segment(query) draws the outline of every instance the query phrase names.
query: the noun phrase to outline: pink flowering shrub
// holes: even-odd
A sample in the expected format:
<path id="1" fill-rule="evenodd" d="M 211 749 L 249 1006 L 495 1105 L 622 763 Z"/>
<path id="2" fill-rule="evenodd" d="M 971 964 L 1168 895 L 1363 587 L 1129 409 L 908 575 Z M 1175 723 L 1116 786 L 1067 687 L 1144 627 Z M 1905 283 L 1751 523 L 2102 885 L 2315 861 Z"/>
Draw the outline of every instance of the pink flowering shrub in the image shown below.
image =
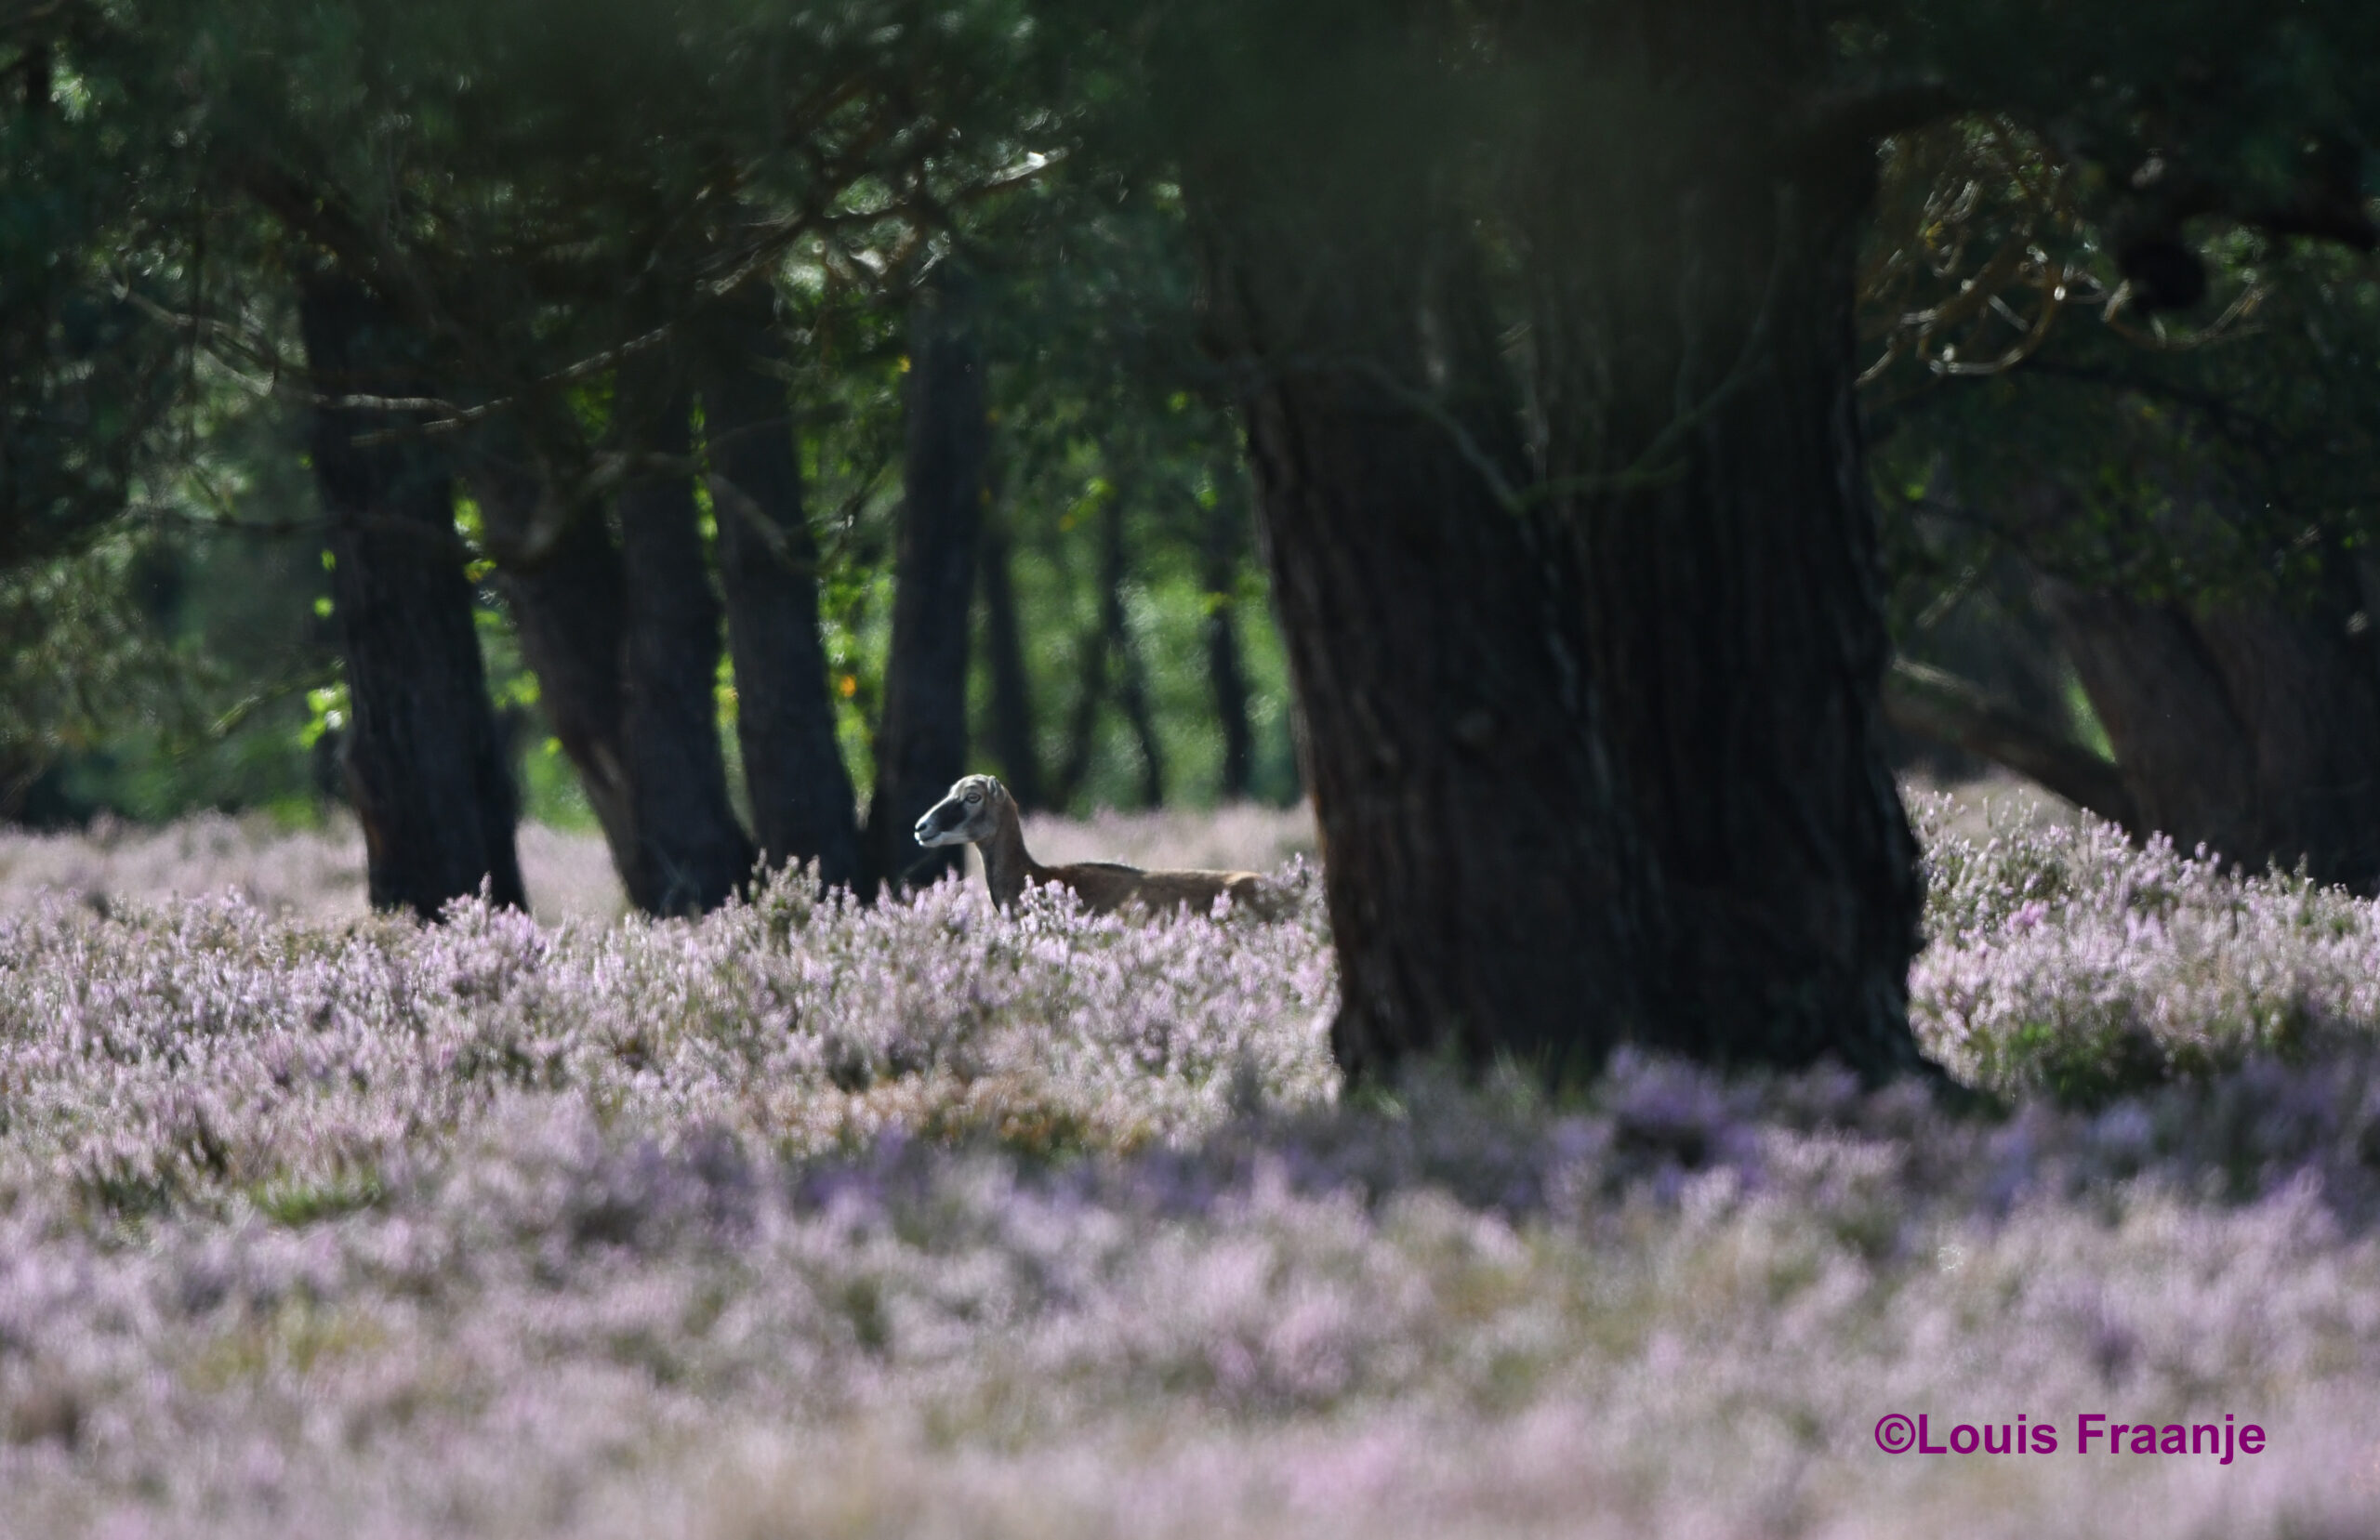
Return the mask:
<path id="1" fill-rule="evenodd" d="M 2380 1017 L 2380 905 L 2279 874 L 2251 879 L 2224 870 L 2213 857 L 2182 855 L 2163 841 L 2136 850 L 2109 824 L 2010 826 L 1981 838 L 1938 827 L 1955 811 L 1945 798 L 1917 798 L 1912 806 L 1924 834 L 1930 883 L 1926 949 L 1911 973 L 1911 1011 L 1928 1050 L 1963 1077 L 2003 1092 L 2043 1087 L 2090 1101 L 2184 1073 L 2236 1065 L 2255 1053 L 2292 1053 L 2334 1035 L 2366 1041 Z"/>
<path id="2" fill-rule="evenodd" d="M 546 926 L 467 904 L 443 928 L 276 916 L 232 898 L 95 907 L 70 894 L 0 915 L 0 1535 L 933 1535 L 2349 1534 L 2380 1504 L 2380 1057 L 2369 1025 L 2370 906 L 2278 879 L 2242 882 L 2086 828 L 1932 841 L 1931 943 L 1914 981 L 1919 1028 L 1937 1052 L 2009 1099 L 2003 1118 L 1954 1117 L 1911 1085 L 1867 1092 L 1839 1073 L 1728 1078 L 1633 1054 L 1577 1099 L 1421 1079 L 1342 1104 L 1326 1044 L 1334 983 L 1315 882 L 1290 922 L 1099 919 L 1049 894 L 1003 917 L 970 885 L 870 912 L 781 885 L 699 923 Z M 2268 1445 L 2240 1460 L 2074 1454 L 2076 1416 L 2258 1423 Z M 1951 1424 L 2053 1419 L 2068 1435 L 2056 1456 L 1884 1454 L 1871 1431 L 1890 1412 Z"/>

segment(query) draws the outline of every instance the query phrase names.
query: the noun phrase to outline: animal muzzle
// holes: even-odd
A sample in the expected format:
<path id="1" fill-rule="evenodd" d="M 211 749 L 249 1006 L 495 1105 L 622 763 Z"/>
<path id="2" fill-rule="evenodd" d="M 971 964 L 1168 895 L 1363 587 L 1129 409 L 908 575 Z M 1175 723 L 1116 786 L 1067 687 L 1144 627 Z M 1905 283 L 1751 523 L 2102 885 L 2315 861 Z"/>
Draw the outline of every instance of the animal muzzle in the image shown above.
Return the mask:
<path id="1" fill-rule="evenodd" d="M 915 839 L 920 846 L 931 847 L 935 845 L 963 820 L 963 813 L 954 804 L 946 802 L 930 810 L 918 821 L 914 827 Z"/>

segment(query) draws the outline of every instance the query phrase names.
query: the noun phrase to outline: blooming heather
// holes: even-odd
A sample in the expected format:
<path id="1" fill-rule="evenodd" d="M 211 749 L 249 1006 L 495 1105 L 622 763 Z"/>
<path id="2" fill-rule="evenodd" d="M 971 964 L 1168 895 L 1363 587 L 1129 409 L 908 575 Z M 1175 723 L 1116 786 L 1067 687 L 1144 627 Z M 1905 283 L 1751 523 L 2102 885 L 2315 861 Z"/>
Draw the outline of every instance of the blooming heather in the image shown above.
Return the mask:
<path id="1" fill-rule="evenodd" d="M 1953 1116 L 1911 1085 L 1868 1092 L 1835 1072 L 1735 1079 L 1632 1053 L 1576 1097 L 1417 1080 L 1342 1101 L 1326 1045 L 1335 987 L 1314 876 L 1291 921 L 1091 917 L 1055 893 L 1002 916 L 965 884 L 868 911 L 780 883 L 701 922 L 547 925 L 465 903 L 443 928 L 271 914 L 235 896 L 93 905 L 70 891 L 0 915 L 0 1533 L 166 1535 L 1543 1535 L 1750 1533 L 2268 1535 L 2359 1533 L 2380 1507 L 2380 1076 L 2373 906 L 2280 877 L 2249 880 L 2080 824 L 1952 833 L 1928 803 L 1929 945 L 1911 980 L 1918 1030 L 1946 1062 L 2006 1099 L 2005 1116 Z M 1884 1455 L 1870 1430 L 1888 1412 L 1959 1420 L 2255 1421 L 2269 1443 L 2242 1460 Z"/>

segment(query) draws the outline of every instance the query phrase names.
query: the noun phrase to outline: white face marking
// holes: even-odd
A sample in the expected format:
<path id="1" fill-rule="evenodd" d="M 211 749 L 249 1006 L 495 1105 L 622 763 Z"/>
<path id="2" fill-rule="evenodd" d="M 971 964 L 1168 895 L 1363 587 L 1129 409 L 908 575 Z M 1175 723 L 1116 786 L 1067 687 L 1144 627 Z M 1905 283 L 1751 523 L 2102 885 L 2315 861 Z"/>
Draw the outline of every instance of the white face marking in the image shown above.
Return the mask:
<path id="1" fill-rule="evenodd" d="M 969 776 L 955 783 L 945 798 L 918 821 L 913 834 L 921 847 L 933 848 L 980 841 L 989 836 L 997 828 L 996 797 L 998 783 L 988 776 Z"/>

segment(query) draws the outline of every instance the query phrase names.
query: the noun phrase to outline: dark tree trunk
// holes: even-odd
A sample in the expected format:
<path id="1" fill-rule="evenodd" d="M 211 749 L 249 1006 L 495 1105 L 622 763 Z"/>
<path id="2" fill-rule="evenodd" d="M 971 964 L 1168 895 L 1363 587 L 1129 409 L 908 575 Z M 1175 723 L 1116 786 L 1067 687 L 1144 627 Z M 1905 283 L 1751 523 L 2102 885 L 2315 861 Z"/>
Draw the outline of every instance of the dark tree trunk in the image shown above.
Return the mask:
<path id="1" fill-rule="evenodd" d="M 625 581 L 617 547 L 600 511 L 585 507 L 558 526 L 550 539 L 532 540 L 548 488 L 545 479 L 520 456 L 518 441 L 493 432 L 485 437 L 471 478 L 485 526 L 499 559 L 498 578 L 524 661 L 538 680 L 540 708 L 575 771 L 605 838 L 615 870 L 624 875 L 635 865 L 638 836 L 627 748 L 620 661 L 625 629 Z"/>
<path id="2" fill-rule="evenodd" d="M 1786 161 L 1790 84 L 1828 45 L 1806 8 L 1726 6 L 1686 25 L 1650 7 L 1541 12 L 1551 32 L 1514 47 L 1547 71 L 1530 175 L 1516 194 L 1535 362 L 1534 464 L 1516 424 L 1465 217 L 1350 206 L 1403 159 L 1395 144 L 1364 142 L 1360 179 L 1323 165 L 1257 202 L 1228 184 L 1192 179 L 1212 234 L 1209 277 L 1224 348 L 1253 383 L 1250 419 L 1274 585 L 1302 704 L 1343 994 L 1333 1046 L 1354 1072 L 1453 1046 L 1475 1062 L 1506 1052 L 1585 1066 L 1628 1038 L 1709 1060 L 1796 1065 L 1831 1056 L 1872 1079 L 1924 1066 L 1905 1014 L 1922 896 L 1914 846 L 1884 755 L 1879 698 L 1887 649 L 1853 400 L 1852 259 L 1873 158 L 1860 143 Z"/>
<path id="3" fill-rule="evenodd" d="M 2202 613 L 2049 583 L 2047 605 L 2114 750 L 2142 832 L 2163 833 L 2185 851 L 2203 846 L 2254 871 L 2270 863 L 2369 892 L 2380 884 L 2380 673 L 2364 643 L 2347 630 L 2350 598 L 2298 614 L 2244 601 L 2214 607 Z"/>
<path id="4" fill-rule="evenodd" d="M 1577 543 L 1587 674 L 1599 689 L 1606 734 L 1660 907 L 1661 1044 L 1704 1059 L 1795 1064 L 1831 1056 L 1873 1079 L 1924 1064 L 1906 1020 L 1906 977 L 1918 944 L 1923 893 L 1916 849 L 1887 760 L 1880 697 L 1889 651 L 1855 398 L 1854 264 L 1872 182 L 1873 152 L 1864 140 L 1799 139 L 1776 130 L 1803 115 L 1794 80 L 1824 69 L 1827 34 L 1806 8 L 1721 4 L 1690 15 L 1646 4 L 1621 48 L 1562 18 L 1541 50 L 1574 88 L 1557 99 L 1523 208 L 1544 488 Z M 1642 151 L 1620 152 L 1596 98 L 1646 78 L 1690 82 L 1691 103 L 1664 99 L 1638 106 Z M 1599 76 L 1637 47 L 1648 76 Z"/>
<path id="5" fill-rule="evenodd" d="M 860 882 L 859 836 L 853 783 L 840 756 L 819 619 L 818 549 L 806 516 L 801 473 L 783 381 L 771 369 L 778 357 L 766 303 L 745 300 L 724 317 L 733 326 L 715 343 L 702 385 L 721 573 L 738 701 L 737 728 L 758 844 L 771 866 L 812 861 L 825 885 L 851 887 Z"/>
<path id="6" fill-rule="evenodd" d="M 1645 1033 L 1646 889 L 1605 751 L 1593 687 L 1580 672 L 1574 574 L 1541 518 L 1505 507 L 1474 454 L 1511 476 L 1522 468 L 1514 422 L 1490 392 L 1419 405 L 1401 381 L 1428 379 L 1427 361 L 1442 342 L 1462 349 L 1451 369 L 1493 360 L 1492 328 L 1448 267 L 1454 223 L 1338 208 L 1335 219 L 1309 219 L 1323 199 L 1222 186 L 1204 200 L 1211 336 L 1257 382 L 1246 402 L 1265 551 L 1303 721 L 1302 754 L 1326 852 L 1325 890 L 1342 975 L 1333 1051 L 1357 1077 L 1449 1050 L 1477 1065 L 1508 1052 L 1556 1073 L 1591 1067 L 1612 1045 Z M 1366 360 L 1364 367 L 1307 365 L 1308 358 Z"/>
<path id="7" fill-rule="evenodd" d="M 1208 670 L 1223 744 L 1218 789 L 1223 801 L 1246 800 L 1252 785 L 1253 738 L 1249 690 L 1236 626 L 1236 599 L 1240 552 L 1240 510 L 1232 498 L 1219 498 L 1215 507 L 1202 510 L 1201 576 L 1208 609 L 1204 625 Z"/>
<path id="8" fill-rule="evenodd" d="M 729 801 L 717 719 L 716 687 L 721 648 L 720 606 L 710 586 L 694 493 L 689 396 L 654 354 L 623 366 L 620 395 L 630 435 L 655 465 L 623 489 L 618 501 L 627 629 L 622 664 L 623 731 L 638 836 L 635 862 L 624 875 L 632 900 L 651 914 L 682 915 L 705 912 L 732 894 L 752 868 L 755 855 Z"/>
<path id="9" fill-rule="evenodd" d="M 462 546 L 455 529 L 451 467 L 435 441 L 405 432 L 418 424 L 407 414 L 317 405 L 310 436 L 313 470 L 328 518 L 333 592 L 351 713 L 344 751 L 351 796 L 365 836 L 370 902 L 435 919 L 448 901 L 486 888 L 497 903 L 526 907 L 515 847 L 516 798 L 486 689 Z M 325 395 L 428 395 L 408 346 L 381 305 L 363 287 L 333 272 L 300 279 L 300 323 L 316 389 Z"/>
<path id="10" fill-rule="evenodd" d="M 2177 609 L 2050 584 L 2043 586 L 2047 609 L 2117 757 L 2118 769 L 2133 801 L 2138 831 L 2166 833 L 2187 851 L 2201 843 L 2230 855 L 2255 844 L 2255 772 L 2245 729 L 2226 694 L 2220 676 L 2188 618 Z"/>
<path id="11" fill-rule="evenodd" d="M 2380 681 L 2365 641 L 2348 631 L 2352 604 L 2332 604 L 2293 613 L 2267 606 L 2224 606 L 2199 617 L 2199 631 L 2250 736 L 2263 841 L 2242 858 L 2294 870 L 2301 862 L 2311 876 L 2369 894 L 2380 887 Z"/>
<path id="12" fill-rule="evenodd" d="M 1013 581 L 1013 535 L 1004 511 L 997 507 L 988 511 L 980 548 L 985 641 L 991 678 L 990 724 L 993 752 L 1012 798 L 1027 812 L 1044 806 L 1027 669 Z"/>
<path id="13" fill-rule="evenodd" d="M 483 436 L 473 479 L 524 661 L 538 678 L 540 706 L 577 773 L 631 903 L 651 914 L 681 914 L 719 902 L 750 868 L 749 851 L 728 804 L 711 704 L 718 650 L 716 607 L 710 604 L 691 499 L 634 524 L 640 493 L 623 494 L 622 512 L 641 570 L 633 577 L 604 516 L 591 506 L 562 517 L 541 505 L 552 493 L 548 478 L 528 461 L 517 438 L 498 428 Z M 632 712 L 630 684 L 635 668 L 644 671 L 646 705 Z M 649 704 L 675 681 L 681 697 L 674 709 L 656 710 Z"/>
<path id="14" fill-rule="evenodd" d="M 934 273 L 913 303 L 903 505 L 896 552 L 894 609 L 883 722 L 877 740 L 878 777 L 867 829 L 868 854 L 876 880 L 897 888 L 925 885 L 959 866 L 958 848 L 919 849 L 911 825 L 965 770 L 968 646 L 976 550 L 987 492 L 988 429 L 983 353 L 976 324 L 974 281 L 947 262 Z"/>
<path id="15" fill-rule="evenodd" d="M 1077 650 L 1077 691 L 1067 725 L 1065 746 L 1054 781 L 1051 805 L 1062 809 L 1071 805 L 1088 775 L 1098 744 L 1100 721 L 1108 698 L 1112 629 L 1107 619 L 1112 589 L 1107 586 L 1104 563 L 1099 574 L 1100 612 L 1098 621 L 1083 635 Z"/>
<path id="16" fill-rule="evenodd" d="M 1130 570 L 1124 499 L 1112 496 L 1104 511 L 1101 573 L 1102 595 L 1102 626 L 1106 650 L 1122 664 L 1116 696 L 1142 757 L 1141 795 L 1143 805 L 1153 808 L 1163 804 L 1165 773 L 1162 747 L 1157 738 L 1149 700 L 1144 664 L 1130 635 L 1124 590 Z"/>

